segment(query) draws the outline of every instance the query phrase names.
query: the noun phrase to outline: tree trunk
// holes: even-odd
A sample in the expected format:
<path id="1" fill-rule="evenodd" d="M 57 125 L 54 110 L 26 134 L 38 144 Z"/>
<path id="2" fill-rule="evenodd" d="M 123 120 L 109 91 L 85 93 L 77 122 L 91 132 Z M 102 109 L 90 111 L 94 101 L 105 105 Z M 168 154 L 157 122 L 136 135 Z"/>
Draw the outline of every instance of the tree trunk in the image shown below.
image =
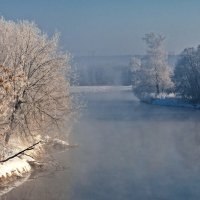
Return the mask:
<path id="1" fill-rule="evenodd" d="M 156 95 L 159 95 L 160 91 L 159 84 L 157 71 L 156 74 Z"/>

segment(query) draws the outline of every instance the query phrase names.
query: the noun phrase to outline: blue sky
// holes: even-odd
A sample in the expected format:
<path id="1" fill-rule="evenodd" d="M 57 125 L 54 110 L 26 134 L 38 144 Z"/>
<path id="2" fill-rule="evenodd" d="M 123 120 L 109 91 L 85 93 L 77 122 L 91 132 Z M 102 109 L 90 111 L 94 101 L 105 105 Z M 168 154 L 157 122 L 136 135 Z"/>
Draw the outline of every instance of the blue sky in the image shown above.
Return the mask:
<path id="1" fill-rule="evenodd" d="M 7 19 L 19 20 L 24 19 L 35 21 L 41 29 L 51 35 L 56 31 L 61 32 L 61 46 L 66 50 L 71 52 L 75 55 L 89 55 L 94 52 L 98 55 L 141 54 L 145 53 L 145 45 L 141 39 L 145 33 L 152 32 L 160 33 L 166 35 L 166 47 L 168 51 L 178 53 L 184 48 L 190 46 L 197 46 L 200 42 L 200 0 L 0 0 L 0 14 Z"/>

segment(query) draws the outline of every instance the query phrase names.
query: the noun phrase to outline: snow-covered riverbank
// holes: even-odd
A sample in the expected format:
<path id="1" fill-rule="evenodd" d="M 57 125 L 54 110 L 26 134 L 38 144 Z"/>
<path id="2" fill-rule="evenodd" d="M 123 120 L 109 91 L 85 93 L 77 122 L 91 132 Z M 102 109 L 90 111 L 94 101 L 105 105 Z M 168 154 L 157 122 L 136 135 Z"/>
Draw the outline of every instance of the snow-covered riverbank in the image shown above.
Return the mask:
<path id="1" fill-rule="evenodd" d="M 0 180 L 2 181 L 7 178 L 11 178 L 12 176 L 16 176 L 20 177 L 21 176 L 25 173 L 29 172 L 31 169 L 31 168 L 30 164 L 29 164 L 27 159 L 23 158 L 16 157 L 6 162 L 1 164 L 0 167 Z"/>
<path id="2" fill-rule="evenodd" d="M 165 95 L 167 94 L 162 94 L 156 97 L 155 96 L 155 95 L 148 96 L 141 98 L 141 101 L 149 104 L 162 106 L 179 107 L 187 108 L 200 109 L 200 104 L 194 104 L 192 103 L 188 100 L 182 99 L 181 97 L 177 97 L 177 96 L 173 94 Z"/>
<path id="3" fill-rule="evenodd" d="M 11 148 L 5 152 L 5 159 L 4 157 L 5 162 L 1 162 L 0 165 L 0 196 L 8 192 L 19 185 L 23 183 L 28 178 L 30 174 L 34 169 L 38 167 L 42 167 L 42 163 L 38 162 L 39 158 L 45 157 L 44 156 L 46 151 L 47 152 L 56 152 L 65 150 L 72 146 L 68 144 L 68 143 L 64 141 L 59 139 L 55 139 L 48 137 L 45 138 L 45 139 L 38 143 L 34 143 L 38 145 L 33 147 L 35 148 L 31 148 L 27 151 L 16 156 L 12 156 L 17 154 L 24 149 L 27 149 L 25 147 Z"/>
<path id="4" fill-rule="evenodd" d="M 163 99 L 153 99 L 152 102 L 153 105 L 167 106 L 178 107 L 191 108 L 196 109 L 200 109 L 200 104 L 193 104 L 189 102 L 179 99 L 173 98 L 167 98 Z"/>

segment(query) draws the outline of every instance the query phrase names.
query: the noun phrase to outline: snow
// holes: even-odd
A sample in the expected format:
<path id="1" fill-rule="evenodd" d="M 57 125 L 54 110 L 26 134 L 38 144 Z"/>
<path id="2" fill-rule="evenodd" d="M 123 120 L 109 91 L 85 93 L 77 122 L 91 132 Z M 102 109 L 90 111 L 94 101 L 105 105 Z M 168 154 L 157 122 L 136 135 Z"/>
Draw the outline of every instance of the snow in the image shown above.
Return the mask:
<path id="1" fill-rule="evenodd" d="M 52 138 L 48 136 L 47 135 L 44 139 L 45 144 L 45 148 L 49 149 L 48 150 L 48 151 L 52 151 L 52 149 L 55 153 L 56 150 L 61 151 L 65 150 L 70 146 L 68 142 L 55 138 Z"/>
<path id="2" fill-rule="evenodd" d="M 27 153 L 27 154 L 32 156 L 22 155 L 15 157 L 3 163 L 0 163 L 0 184 L 1 182 L 0 189 L 0 196 L 1 196 L 10 191 L 14 188 L 20 185 L 26 181 L 30 175 L 30 172 L 34 169 L 41 166 L 41 164 L 37 162 L 37 156 L 41 154 L 44 154 L 45 150 L 51 150 L 55 153 L 55 150 L 60 151 L 68 149 L 70 146 L 68 142 L 56 138 L 52 138 L 48 136 L 46 136 L 42 141 L 42 143 L 38 144 L 35 148 Z M 27 146 L 19 146 L 18 144 L 18 148 L 11 146 L 7 149 L 5 156 L 5 158 L 7 158 L 15 154 L 21 150 L 27 148 Z M 7 184 L 11 182 L 13 183 L 8 185 Z M 0 151 L 2 151 L 1 147 Z"/>
<path id="3" fill-rule="evenodd" d="M 4 180 L 13 176 L 21 177 L 24 176 L 22 175 L 31 171 L 31 167 L 29 163 L 27 162 L 32 161 L 34 161 L 35 160 L 31 157 L 24 155 L 20 155 L 0 164 L 0 180 Z M 18 147 L 17 148 L 11 145 L 4 149 L 5 153 L 4 158 L 5 159 L 9 157 L 14 155 L 19 152 L 23 149 L 28 148 L 24 146 Z M 36 149 L 29 151 L 29 154 L 33 153 L 37 151 L 37 149 Z"/>
<path id="4" fill-rule="evenodd" d="M 162 99 L 154 99 L 152 102 L 153 105 L 169 106 L 180 107 L 191 108 L 200 109 L 200 104 L 192 104 L 188 102 L 184 101 L 180 99 L 172 98 L 166 98 Z"/>
<path id="5" fill-rule="evenodd" d="M 31 156 L 23 155 L 21 155 L 17 157 L 15 157 L 5 162 L 0 164 L 0 180 L 3 180 L 13 176 L 17 176 L 21 177 L 24 176 L 22 175 L 31 171 L 31 164 L 32 162 L 36 162 L 36 159 L 38 155 L 44 153 L 45 149 L 48 149 L 59 150 L 59 151 L 67 149 L 69 147 L 69 143 L 66 142 L 62 140 L 56 138 L 52 138 L 48 136 L 46 137 L 45 137 L 43 141 L 39 144 L 32 150 L 27 153 Z M 11 148 L 7 149 L 5 157 L 6 158 L 15 154 L 21 150 L 26 148 L 28 147 L 23 147 L 19 148 L 9 147 Z"/>
<path id="6" fill-rule="evenodd" d="M 1 164 L 0 167 L 0 178 L 4 178 L 14 176 L 12 175 L 18 176 L 22 176 L 22 174 L 29 172 L 31 170 L 31 166 L 29 164 L 26 159 L 21 158 L 17 157 L 14 158 L 6 162 Z"/>
<path id="7" fill-rule="evenodd" d="M 14 182 L 8 186 L 8 185 L 1 187 L 0 193 L 0 197 L 5 194 L 9 192 L 13 189 L 19 186 L 25 182 L 27 181 L 30 176 L 30 174 L 26 174 L 28 175 L 21 177 L 23 178 L 18 179 Z"/>
<path id="8" fill-rule="evenodd" d="M 171 94 L 162 93 L 155 97 L 151 97 L 154 95 L 152 95 L 143 99 L 141 100 L 147 103 L 149 103 L 153 105 L 167 106 L 178 107 L 183 107 L 187 108 L 200 109 L 200 104 L 193 104 L 187 100 L 182 99 L 181 97 L 177 97 L 176 94 L 172 93 Z"/>

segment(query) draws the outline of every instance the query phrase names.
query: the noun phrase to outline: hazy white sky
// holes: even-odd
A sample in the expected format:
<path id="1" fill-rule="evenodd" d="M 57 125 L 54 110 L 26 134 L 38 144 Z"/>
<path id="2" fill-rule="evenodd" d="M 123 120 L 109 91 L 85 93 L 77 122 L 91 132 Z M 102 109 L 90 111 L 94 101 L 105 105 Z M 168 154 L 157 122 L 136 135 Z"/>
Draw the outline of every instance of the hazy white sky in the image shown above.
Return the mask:
<path id="1" fill-rule="evenodd" d="M 178 53 L 184 48 L 190 46 L 197 46 L 200 42 L 200 0 L 0 0 L 0 14 L 6 18 L 15 20 L 22 19 L 26 19 L 35 21 L 41 29 L 50 34 L 57 30 L 61 33 L 61 44 L 64 49 L 69 51 L 76 55 L 88 55 L 94 52 L 98 55 L 140 54 L 144 54 L 144 45 L 141 39 L 145 33 L 154 31 L 154 32 L 166 35 L 166 47 L 168 51 L 172 51 Z"/>

